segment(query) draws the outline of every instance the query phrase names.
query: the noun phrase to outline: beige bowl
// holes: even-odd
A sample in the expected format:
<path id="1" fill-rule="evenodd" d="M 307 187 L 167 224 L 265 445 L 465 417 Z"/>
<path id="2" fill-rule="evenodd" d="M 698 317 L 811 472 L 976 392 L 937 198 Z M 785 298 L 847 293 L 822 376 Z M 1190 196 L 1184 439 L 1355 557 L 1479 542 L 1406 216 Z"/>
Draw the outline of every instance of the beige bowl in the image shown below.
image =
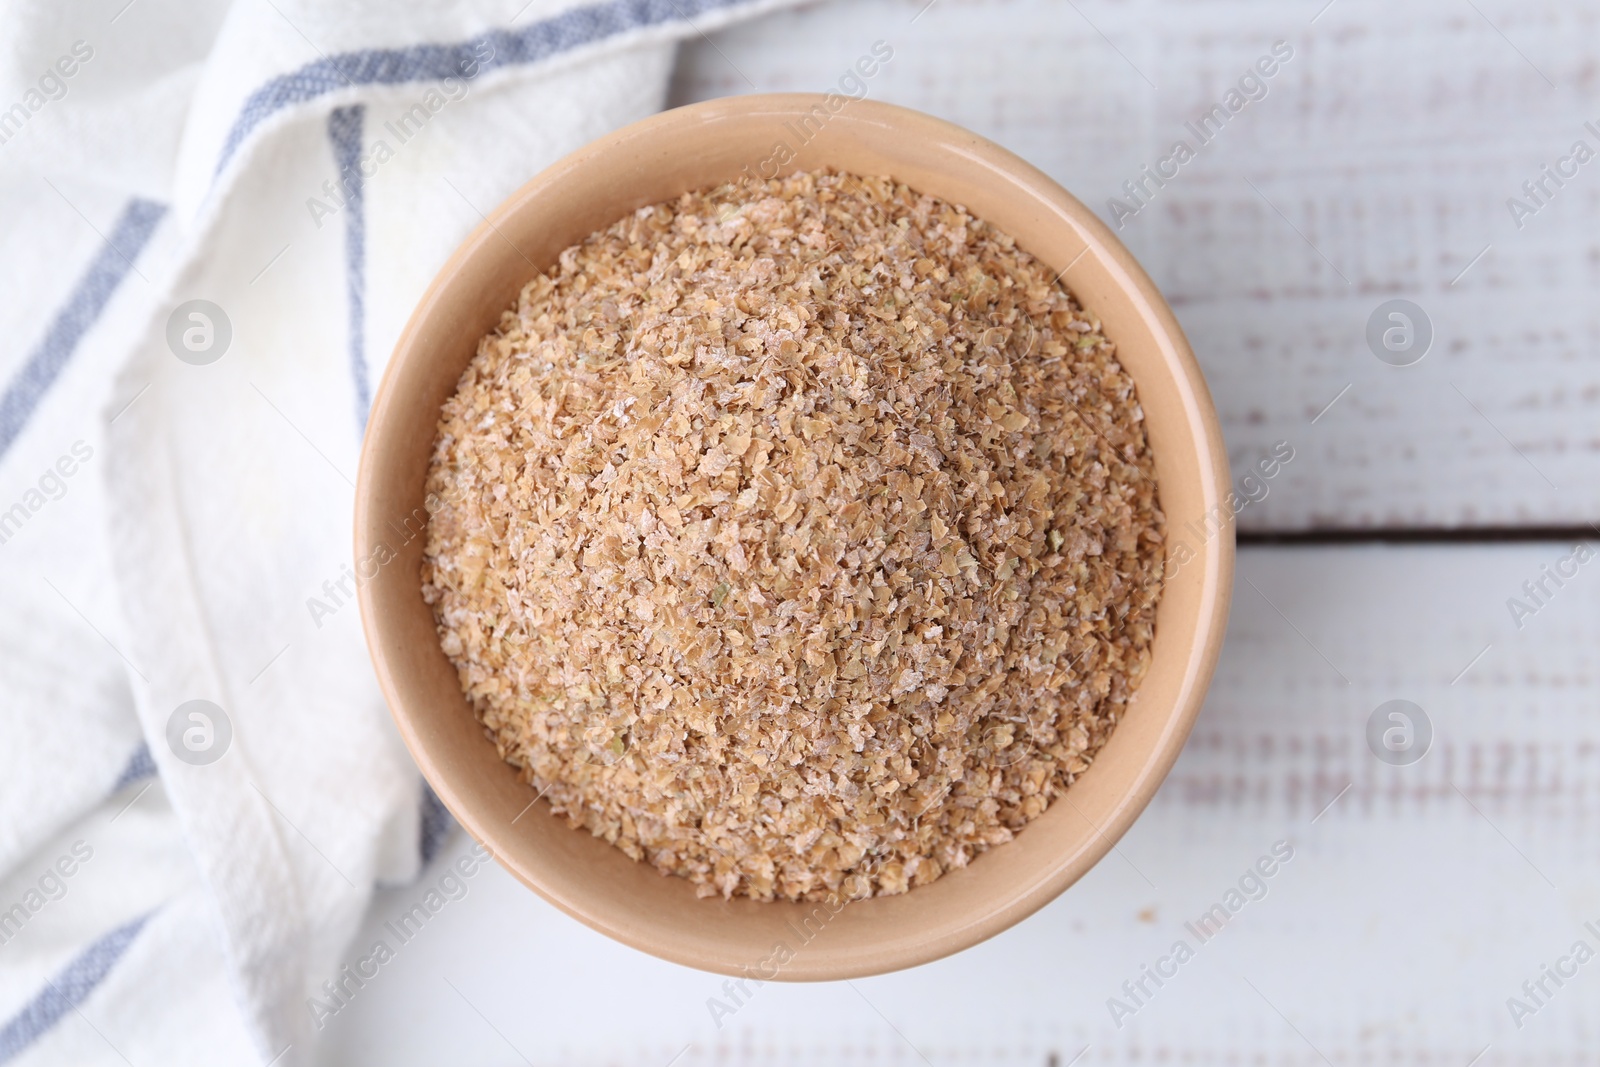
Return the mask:
<path id="1" fill-rule="evenodd" d="M 355 510 L 355 559 L 387 561 L 360 590 L 361 613 L 377 677 L 402 735 L 427 779 L 456 818 L 517 878 L 561 909 L 607 935 L 668 960 L 719 972 L 796 980 L 840 979 L 875 974 L 934 960 L 991 937 L 1048 903 L 1102 858 L 1143 809 L 1171 767 L 1200 708 L 1223 638 L 1235 554 L 1231 524 L 1206 540 L 1206 516 L 1227 514 L 1228 469 L 1218 421 L 1199 368 L 1172 312 L 1129 252 L 1085 206 L 1029 163 L 965 130 L 911 110 L 870 102 L 848 102 L 834 114 L 822 96 L 789 94 L 729 98 L 669 111 L 606 136 L 548 168 L 496 209 L 443 266 L 403 332 L 378 391 L 361 458 Z M 690 881 L 666 876 L 556 817 L 501 758 L 472 714 L 440 645 L 418 578 L 423 539 L 402 532 L 417 525 L 440 408 L 485 335 L 539 267 L 552 265 L 560 251 L 637 208 L 752 172 L 764 175 L 825 167 L 898 178 L 918 190 L 964 206 L 1059 272 L 1087 308 L 1098 314 L 1138 387 L 1169 529 L 1168 581 L 1158 610 L 1151 668 L 1113 736 L 1067 795 L 1010 842 L 910 893 L 838 906 L 697 898 Z"/>

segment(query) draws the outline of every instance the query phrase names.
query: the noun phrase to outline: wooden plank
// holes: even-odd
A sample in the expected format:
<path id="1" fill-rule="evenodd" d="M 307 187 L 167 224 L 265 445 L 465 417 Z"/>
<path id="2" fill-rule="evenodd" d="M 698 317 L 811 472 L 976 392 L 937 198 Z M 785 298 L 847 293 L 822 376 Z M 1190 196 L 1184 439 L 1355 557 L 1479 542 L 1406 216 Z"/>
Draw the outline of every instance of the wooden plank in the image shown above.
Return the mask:
<path id="1" fill-rule="evenodd" d="M 1516 627 L 1505 601 L 1571 553 L 1571 545 L 1538 543 L 1489 547 L 1248 548 L 1241 553 L 1239 591 L 1223 657 L 1202 719 L 1168 781 L 1117 850 L 1053 905 L 989 943 L 926 967 L 853 984 L 763 985 L 718 1029 L 706 1002 L 729 997 L 720 978 L 658 962 L 591 933 L 491 869 L 481 873 L 327 1026 L 329 1064 L 367 1057 L 393 1063 L 514 1061 L 493 1029 L 531 1058 L 571 1063 L 665 1063 L 693 1042 L 678 1064 L 908 1063 L 1066 1063 L 1088 1044 L 1086 1063 L 1334 1063 L 1467 1064 L 1489 1045 L 1481 1064 L 1579 1062 L 1595 1045 L 1596 961 L 1516 1025 L 1506 1002 L 1581 939 L 1600 951 L 1600 873 L 1593 839 L 1600 770 L 1600 556 L 1586 562 Z M 1420 705 L 1435 731 L 1426 756 L 1406 767 L 1381 763 L 1365 741 L 1372 711 L 1397 697 Z M 1294 851 L 1206 942 L 1188 929 L 1282 841 Z M 381 894 L 357 943 L 362 954 L 431 882 Z M 1184 939 L 1195 955 L 1135 1003 L 1123 989 Z M 1114 996 L 1136 1010 L 1117 1027 L 1107 1002 Z"/>
<path id="2" fill-rule="evenodd" d="M 1507 204 L 1581 140 L 1600 153 L 1600 108 L 1594 104 L 1591 45 L 1600 33 L 1600 4 L 1479 2 L 1384 7 L 1352 0 L 1294 5 L 1248 2 L 939 0 L 913 21 L 924 0 L 822 4 L 744 24 L 683 48 L 671 98 L 674 104 L 742 91 L 828 90 L 875 39 L 891 42 L 895 58 L 867 83 L 868 96 L 936 113 L 1001 142 L 1050 173 L 1111 221 L 1120 188 L 1184 137 L 1199 150 L 1120 230 L 1174 305 L 1206 369 L 1237 466 L 1288 440 L 1298 455 L 1267 499 L 1240 515 L 1241 530 L 1580 525 L 1600 517 L 1600 359 L 1600 311 L 1592 295 L 1600 270 L 1600 161 L 1584 166 L 1518 227 Z M 1427 356 L 1410 368 L 1386 365 L 1367 348 L 1366 323 L 1384 300 L 1410 298 L 1430 318 L 1435 336 Z M 1278 39 L 1294 51 L 1251 101 L 1202 147 L 1184 123 L 1200 119 Z"/>

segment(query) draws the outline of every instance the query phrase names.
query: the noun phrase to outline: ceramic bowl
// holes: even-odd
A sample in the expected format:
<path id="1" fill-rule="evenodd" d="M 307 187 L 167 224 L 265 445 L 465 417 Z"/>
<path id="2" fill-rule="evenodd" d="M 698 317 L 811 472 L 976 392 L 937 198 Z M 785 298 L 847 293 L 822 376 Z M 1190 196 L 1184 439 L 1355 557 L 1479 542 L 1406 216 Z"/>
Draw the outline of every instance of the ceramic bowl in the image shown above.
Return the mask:
<path id="1" fill-rule="evenodd" d="M 1235 549 L 1226 498 L 1229 477 L 1221 431 L 1201 372 L 1170 308 L 1129 252 L 1092 212 L 1039 170 L 981 137 L 931 116 L 875 102 L 789 93 L 729 98 L 668 111 L 608 135 L 549 167 L 495 209 L 440 270 L 404 330 L 377 392 L 361 458 L 355 510 L 355 559 L 394 557 L 360 588 L 360 608 L 375 671 L 400 732 L 426 777 L 450 811 L 515 877 L 561 909 L 606 935 L 668 960 L 711 971 L 795 980 L 844 979 L 932 961 L 993 936 L 1050 902 L 1102 858 L 1145 807 L 1172 765 L 1198 713 L 1222 643 Z M 528 280 L 567 247 L 640 207 L 748 174 L 765 176 L 824 167 L 900 179 L 915 189 L 964 206 L 1059 272 L 1083 305 L 1098 315 L 1139 391 L 1169 531 L 1168 560 L 1148 673 L 1109 742 L 1068 793 L 1009 842 L 909 893 L 839 906 L 699 898 L 688 880 L 664 875 L 558 818 L 499 756 L 464 699 L 419 588 L 423 538 L 401 534 L 422 515 L 425 480 L 440 410 L 484 334 L 494 327 Z"/>

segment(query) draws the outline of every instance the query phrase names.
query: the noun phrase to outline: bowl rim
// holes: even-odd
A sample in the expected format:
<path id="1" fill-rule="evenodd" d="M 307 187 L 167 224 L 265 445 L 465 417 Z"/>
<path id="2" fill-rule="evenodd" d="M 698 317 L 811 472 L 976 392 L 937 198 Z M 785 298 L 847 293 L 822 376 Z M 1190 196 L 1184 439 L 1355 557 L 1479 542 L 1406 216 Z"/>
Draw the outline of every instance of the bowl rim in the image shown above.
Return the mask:
<path id="1" fill-rule="evenodd" d="M 798 968 L 777 980 L 830 980 L 863 977 L 930 962 L 984 941 L 1038 911 L 1102 860 L 1148 805 L 1178 757 L 1200 711 L 1222 648 L 1231 597 L 1235 551 L 1233 524 L 1204 541 L 1195 559 L 1204 576 L 1185 670 L 1161 732 L 1103 825 L 1094 824 L 1096 841 L 1058 863 L 1016 899 L 944 929 L 920 942 L 864 952 L 854 965 Z M 1227 455 L 1219 419 L 1199 364 L 1172 310 L 1140 264 L 1103 221 L 1057 182 L 1012 152 L 960 126 L 912 109 L 860 98 L 849 103 L 852 115 L 887 128 L 913 129 L 960 144 L 962 152 L 987 168 L 998 180 L 1062 216 L 1089 245 L 1081 255 L 1093 250 L 1149 326 L 1188 418 L 1187 432 L 1196 443 L 1201 497 L 1209 508 L 1221 502 L 1230 482 Z M 400 334 L 377 387 L 361 449 L 354 507 L 354 557 L 361 561 L 371 552 L 377 430 L 389 414 L 402 365 L 423 356 L 417 343 L 427 321 L 439 311 L 453 279 L 500 226 L 566 177 L 639 141 L 671 131 L 769 111 L 787 116 L 825 100 L 822 93 L 778 93 L 725 97 L 663 111 L 601 136 L 540 171 L 484 216 L 437 270 Z M 403 741 L 427 782 L 467 832 L 519 881 L 571 917 L 617 941 L 675 963 L 726 974 L 742 974 L 739 965 L 714 952 L 690 952 L 666 944 L 623 916 L 600 914 L 541 881 L 538 872 L 512 860 L 497 846 L 502 829 L 468 801 L 440 766 L 390 666 L 382 638 L 384 622 L 374 601 L 374 582 L 358 583 L 357 596 L 365 640 L 381 691 Z"/>

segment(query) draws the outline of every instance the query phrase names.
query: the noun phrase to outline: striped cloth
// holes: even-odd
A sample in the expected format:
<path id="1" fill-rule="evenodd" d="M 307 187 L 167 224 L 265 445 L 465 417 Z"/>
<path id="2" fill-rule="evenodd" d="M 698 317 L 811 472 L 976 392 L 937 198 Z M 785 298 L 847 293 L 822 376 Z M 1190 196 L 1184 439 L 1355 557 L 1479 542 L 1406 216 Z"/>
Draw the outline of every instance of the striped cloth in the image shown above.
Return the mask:
<path id="1" fill-rule="evenodd" d="M 782 4 L 786 0 L 541 0 L 420 5 L 261 0 L 195 5 L 166 0 L 121 0 L 92 9 L 28 0 L 12 8 L 0 70 L 0 337 L 0 550 L 0 662 L 6 681 L 0 726 L 0 1063 L 300 1064 L 318 1062 L 311 999 L 336 973 L 375 886 L 413 880 L 454 826 L 399 743 L 371 674 L 353 601 L 351 481 L 373 388 L 410 309 L 444 258 L 484 214 L 534 173 L 586 141 L 662 106 L 676 40 Z"/>

